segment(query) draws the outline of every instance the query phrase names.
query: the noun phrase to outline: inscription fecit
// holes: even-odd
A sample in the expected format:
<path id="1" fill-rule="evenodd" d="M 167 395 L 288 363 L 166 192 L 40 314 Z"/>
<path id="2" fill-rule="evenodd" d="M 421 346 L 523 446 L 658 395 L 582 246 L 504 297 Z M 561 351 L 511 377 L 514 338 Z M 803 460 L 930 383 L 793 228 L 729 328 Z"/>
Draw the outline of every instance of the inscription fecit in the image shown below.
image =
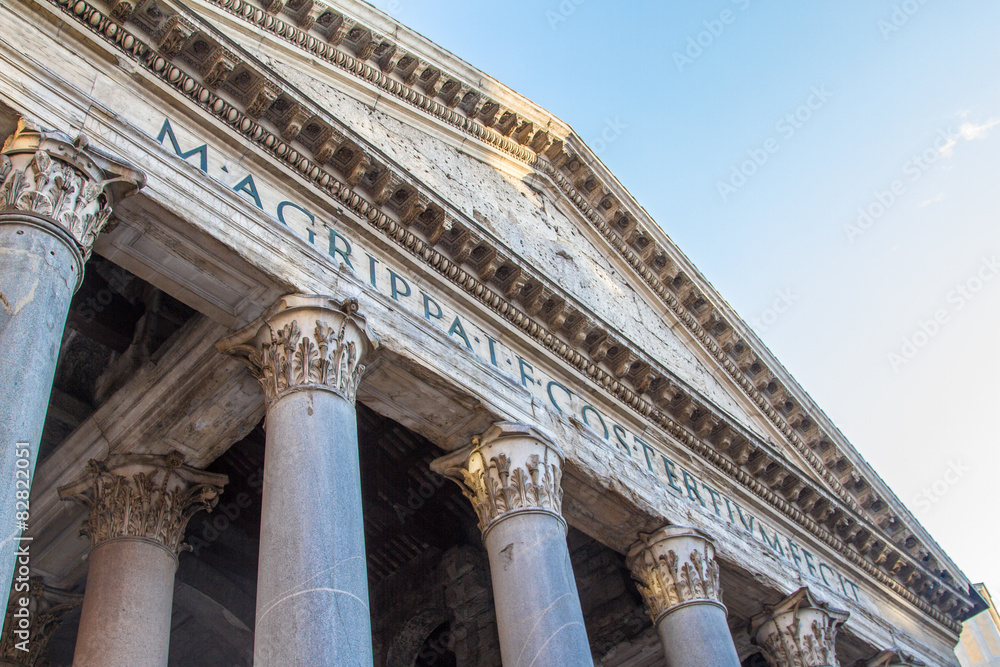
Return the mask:
<path id="1" fill-rule="evenodd" d="M 17 211 L 34 214 L 51 221 L 71 236 L 86 259 L 98 234 L 107 223 L 115 203 L 133 194 L 145 184 L 145 176 L 135 167 L 95 149 L 83 134 L 74 139 L 58 131 L 41 130 L 22 119 L 5 143 L 0 154 L 0 211 Z"/>
<path id="2" fill-rule="evenodd" d="M 563 453 L 549 438 L 533 427 L 511 422 L 498 422 L 466 447 L 433 461 L 430 468 L 456 482 L 473 505 L 479 520 L 479 527 L 484 534 L 499 521 L 515 514 L 527 512 L 544 512 L 554 515 L 565 524 L 561 514 L 562 491 L 561 482 Z"/>
<path id="3" fill-rule="evenodd" d="M 667 613 L 681 605 L 701 602 L 722 606 L 722 594 L 718 564 L 715 559 L 715 546 L 708 534 L 698 529 L 680 526 L 669 526 L 648 534 L 639 534 L 640 539 L 630 548 L 627 558 L 627 564 L 645 601 L 648 613 L 655 624 Z"/>
<path id="4" fill-rule="evenodd" d="M 337 300 L 327 296 L 288 295 L 282 297 L 256 321 L 218 342 L 216 349 L 244 360 L 261 386 L 269 404 L 291 392 L 309 389 L 321 389 L 336 392 L 354 404 L 358 386 L 366 368 L 364 361 L 379 345 L 378 339 L 369 329 L 356 299 Z"/>

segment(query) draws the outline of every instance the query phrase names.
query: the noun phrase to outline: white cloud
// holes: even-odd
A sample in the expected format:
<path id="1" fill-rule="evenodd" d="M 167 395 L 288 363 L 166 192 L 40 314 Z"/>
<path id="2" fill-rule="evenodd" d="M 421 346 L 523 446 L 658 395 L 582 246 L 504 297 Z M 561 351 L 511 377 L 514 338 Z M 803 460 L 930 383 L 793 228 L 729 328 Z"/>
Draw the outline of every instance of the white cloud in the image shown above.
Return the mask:
<path id="1" fill-rule="evenodd" d="M 936 197 L 927 200 L 919 204 L 920 207 L 924 207 L 933 203 L 942 201 L 944 197 L 943 193 L 939 193 Z"/>
<path id="2" fill-rule="evenodd" d="M 1000 123 L 1000 118 L 994 118 L 980 125 L 968 122 L 962 124 L 959 129 L 960 135 L 967 140 L 972 140 L 985 138 L 989 133 L 990 129 Z"/>
<path id="3" fill-rule="evenodd" d="M 945 157 L 951 157 L 959 139 L 968 141 L 979 140 L 986 138 L 994 126 L 1000 125 L 1000 118 L 993 118 L 981 124 L 977 124 L 970 122 L 963 123 L 959 128 L 956 134 L 951 137 L 940 149 L 940 154 Z"/>

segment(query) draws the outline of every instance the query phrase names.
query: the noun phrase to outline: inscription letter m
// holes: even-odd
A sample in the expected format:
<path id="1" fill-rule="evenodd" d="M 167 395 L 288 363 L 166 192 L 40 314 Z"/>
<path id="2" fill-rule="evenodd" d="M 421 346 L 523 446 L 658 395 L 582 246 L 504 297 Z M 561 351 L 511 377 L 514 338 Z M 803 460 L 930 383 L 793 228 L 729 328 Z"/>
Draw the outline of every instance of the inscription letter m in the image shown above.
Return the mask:
<path id="1" fill-rule="evenodd" d="M 170 142 L 177 156 L 185 160 L 191 156 L 196 154 L 200 154 L 200 169 L 207 174 L 208 151 L 206 143 L 186 152 L 181 151 L 179 144 L 170 124 L 169 119 L 165 118 L 163 125 L 156 140 L 162 145 L 165 138 L 169 137 Z"/>

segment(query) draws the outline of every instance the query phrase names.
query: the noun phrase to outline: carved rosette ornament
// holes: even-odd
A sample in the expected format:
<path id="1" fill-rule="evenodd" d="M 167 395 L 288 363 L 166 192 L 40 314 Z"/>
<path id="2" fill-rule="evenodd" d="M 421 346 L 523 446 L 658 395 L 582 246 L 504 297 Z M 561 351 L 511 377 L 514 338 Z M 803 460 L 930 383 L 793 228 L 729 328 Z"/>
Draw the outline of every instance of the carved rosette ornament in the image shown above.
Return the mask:
<path id="1" fill-rule="evenodd" d="M 679 526 L 668 526 L 649 534 L 639 534 L 639 540 L 630 548 L 626 561 L 646 604 L 648 614 L 655 625 L 667 614 L 682 606 L 692 604 L 714 604 L 724 609 L 718 564 L 715 559 L 715 547 L 709 535 L 695 528 Z"/>
<path id="2" fill-rule="evenodd" d="M 41 577 L 31 577 L 27 583 L 27 590 L 19 590 L 17 586 L 12 589 L 0 638 L 0 667 L 16 666 L 33 667 L 47 664 L 46 655 L 51 637 L 61 624 L 66 613 L 81 605 L 84 596 L 45 586 Z"/>
<path id="3" fill-rule="evenodd" d="M 828 604 L 817 600 L 807 587 L 802 587 L 777 605 L 765 605 L 764 611 L 750 619 L 749 632 L 752 642 L 760 647 L 771 665 L 777 667 L 838 667 L 835 648 L 836 633 L 849 617 L 849 612 L 830 608 Z"/>
<path id="4" fill-rule="evenodd" d="M 91 510 L 81 529 L 81 534 L 89 536 L 92 549 L 109 540 L 119 538 L 131 538 L 149 540 L 159 544 L 175 555 L 190 547 L 182 542 L 187 524 L 191 517 L 200 510 L 211 511 L 228 480 L 226 475 L 208 473 L 185 465 L 183 456 L 174 452 L 165 456 L 146 454 L 112 454 L 104 461 L 90 460 L 83 475 L 76 482 L 58 488 L 60 499 L 77 501 Z"/>
<path id="5" fill-rule="evenodd" d="M 379 345 L 377 337 L 370 331 L 356 299 L 337 300 L 326 296 L 290 295 L 281 298 L 256 321 L 218 342 L 217 350 L 241 358 L 261 384 L 268 404 L 272 404 L 285 395 L 297 391 L 319 389 L 337 393 L 353 404 L 361 378 L 366 368 L 364 362 Z"/>
<path id="6" fill-rule="evenodd" d="M 855 667 L 927 667 L 927 663 L 922 661 L 898 648 L 893 648 L 881 652 L 866 660 L 860 660 L 854 663 Z"/>
<path id="7" fill-rule="evenodd" d="M 512 422 L 498 422 L 466 447 L 433 461 L 430 468 L 459 484 L 465 496 L 471 501 L 479 519 L 479 526 L 484 536 L 493 525 L 510 516 L 527 512 L 544 512 L 555 516 L 565 525 L 561 512 L 562 491 L 561 484 L 563 453 L 548 437 L 533 427 Z"/>
<path id="8" fill-rule="evenodd" d="M 135 167 L 91 147 L 87 138 L 80 134 L 75 140 L 58 131 L 40 130 L 22 119 L 13 134 L 5 142 L 0 155 L 0 225 L 5 213 L 14 211 L 38 217 L 51 223 L 71 237 L 81 254 L 81 261 L 85 261 L 99 232 L 107 223 L 115 203 L 137 192 L 145 184 L 145 176 Z"/>

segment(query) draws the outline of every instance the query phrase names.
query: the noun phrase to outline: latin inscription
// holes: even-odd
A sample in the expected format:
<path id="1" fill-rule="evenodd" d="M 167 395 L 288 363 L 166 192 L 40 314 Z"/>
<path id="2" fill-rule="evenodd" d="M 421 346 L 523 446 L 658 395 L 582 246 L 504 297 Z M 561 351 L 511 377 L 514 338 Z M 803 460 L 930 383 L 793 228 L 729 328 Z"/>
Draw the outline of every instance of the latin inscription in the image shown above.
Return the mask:
<path id="1" fill-rule="evenodd" d="M 183 128 L 180 136 L 167 118 L 156 134 L 157 141 L 166 149 L 199 168 L 206 176 L 222 183 L 306 241 L 329 255 L 332 261 L 352 272 L 375 290 L 437 327 L 460 349 L 504 374 L 559 413 L 571 415 L 580 420 L 621 457 L 634 460 L 651 473 L 674 495 L 732 525 L 748 540 L 753 540 L 806 577 L 823 584 L 833 592 L 860 603 L 859 587 L 837 569 L 792 539 L 767 524 L 724 492 L 711 486 L 670 458 L 661 444 L 643 440 L 593 404 L 569 381 L 562 382 L 545 371 L 536 361 L 522 357 L 503 344 L 501 334 L 485 331 L 436 297 L 420 278 L 388 264 L 379 255 L 336 229 L 333 222 L 324 220 L 322 211 L 294 201 L 262 180 L 259 186 L 253 174 L 232 167 L 232 163 L 215 154 L 206 143 L 190 147 L 192 133 Z"/>

